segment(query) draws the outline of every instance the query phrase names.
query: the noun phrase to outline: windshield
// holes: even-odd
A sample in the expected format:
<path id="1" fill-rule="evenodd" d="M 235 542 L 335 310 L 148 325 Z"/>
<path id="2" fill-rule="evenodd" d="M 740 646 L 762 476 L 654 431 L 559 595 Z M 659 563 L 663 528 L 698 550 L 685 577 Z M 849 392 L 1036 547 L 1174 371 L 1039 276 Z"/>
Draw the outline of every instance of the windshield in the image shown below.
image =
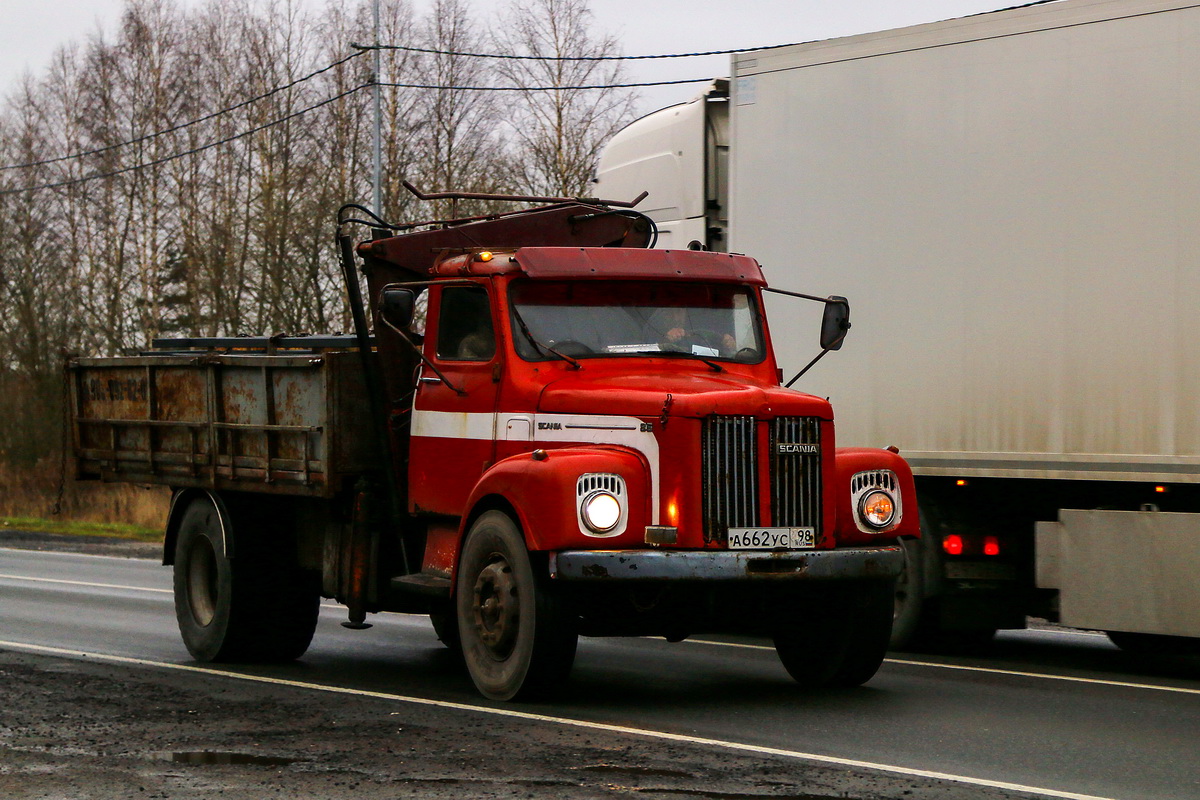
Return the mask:
<path id="1" fill-rule="evenodd" d="M 749 363 L 761 362 L 763 355 L 760 325 L 751 291 L 743 286 L 673 282 L 629 281 L 549 281 L 513 283 L 510 292 L 516 348 L 523 359 L 534 361 L 557 358 L 550 349 L 572 358 L 681 354 L 706 359 L 726 359 Z"/>

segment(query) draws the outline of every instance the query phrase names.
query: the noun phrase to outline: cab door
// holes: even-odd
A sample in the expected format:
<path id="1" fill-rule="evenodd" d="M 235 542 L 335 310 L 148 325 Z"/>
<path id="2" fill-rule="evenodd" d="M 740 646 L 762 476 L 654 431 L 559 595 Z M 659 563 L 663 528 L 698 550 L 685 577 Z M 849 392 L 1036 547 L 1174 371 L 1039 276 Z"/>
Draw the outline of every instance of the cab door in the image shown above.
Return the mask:
<path id="1" fill-rule="evenodd" d="M 409 511 L 459 516 L 464 513 L 469 494 L 484 471 L 493 463 L 495 456 L 495 426 L 501 351 L 497 344 L 494 296 L 488 283 L 431 287 L 424 345 L 425 356 L 437 367 L 437 372 L 421 364 L 414 401 L 409 466 Z"/>

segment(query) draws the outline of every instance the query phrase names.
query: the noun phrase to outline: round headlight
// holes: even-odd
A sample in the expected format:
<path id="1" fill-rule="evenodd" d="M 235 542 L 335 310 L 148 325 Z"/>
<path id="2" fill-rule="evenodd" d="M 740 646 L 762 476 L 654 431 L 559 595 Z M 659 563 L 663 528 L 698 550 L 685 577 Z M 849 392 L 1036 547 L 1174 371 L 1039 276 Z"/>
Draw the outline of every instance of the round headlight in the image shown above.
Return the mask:
<path id="1" fill-rule="evenodd" d="M 619 523 L 621 515 L 621 505 L 617 498 L 612 494 L 606 491 L 597 491 L 587 496 L 582 505 L 582 517 L 587 526 L 598 533 L 603 533 L 611 530 Z"/>
<path id="2" fill-rule="evenodd" d="M 882 529 L 891 524 L 895 516 L 895 501 L 889 493 L 878 489 L 869 492 L 863 496 L 859 503 L 859 513 L 864 522 L 875 528 Z"/>

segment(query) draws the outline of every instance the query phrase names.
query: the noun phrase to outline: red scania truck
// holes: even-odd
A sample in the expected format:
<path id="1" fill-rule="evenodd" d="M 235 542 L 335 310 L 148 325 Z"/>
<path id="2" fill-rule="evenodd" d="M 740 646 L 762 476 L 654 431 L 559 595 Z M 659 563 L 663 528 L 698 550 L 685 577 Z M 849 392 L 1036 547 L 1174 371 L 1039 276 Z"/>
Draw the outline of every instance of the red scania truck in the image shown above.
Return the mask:
<path id="1" fill-rule="evenodd" d="M 481 218 L 441 220 L 388 230 L 374 217 L 375 238 L 354 245 L 345 208 L 339 215 L 343 264 L 356 325 L 355 336 L 159 340 L 153 352 L 134 357 L 73 359 L 68 366 L 77 477 L 169 485 L 174 489 L 163 560 L 174 567 L 177 620 L 188 651 L 201 661 L 284 660 L 302 656 L 313 635 L 321 596 L 348 606 L 348 627 L 365 628 L 368 612 L 428 613 L 443 643 L 460 650 L 473 682 L 485 697 L 504 700 L 539 695 L 562 683 L 573 663 L 578 636 L 651 635 L 677 640 L 703 631 L 769 634 L 791 676 L 807 685 L 858 685 L 875 674 L 887 646 L 893 611 L 893 582 L 904 561 L 898 539 L 919 536 L 912 476 L 902 457 L 888 450 L 835 448 L 832 408 L 826 400 L 783 387 L 763 311 L 764 276 L 753 258 L 725 253 L 653 249 L 654 224 L 627 205 L 550 198 L 547 206 Z M 823 300 L 822 354 L 839 346 L 850 323 L 844 299 Z M 367 302 L 361 300 L 359 271 L 366 276 Z"/>

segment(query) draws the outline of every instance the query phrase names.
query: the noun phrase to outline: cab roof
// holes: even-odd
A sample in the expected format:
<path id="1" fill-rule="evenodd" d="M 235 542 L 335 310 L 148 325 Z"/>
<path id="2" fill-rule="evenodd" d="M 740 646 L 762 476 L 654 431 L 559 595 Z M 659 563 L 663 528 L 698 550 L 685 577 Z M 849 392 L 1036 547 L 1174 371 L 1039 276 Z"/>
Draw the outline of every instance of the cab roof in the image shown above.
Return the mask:
<path id="1" fill-rule="evenodd" d="M 534 279 L 658 280 L 678 280 L 765 285 L 760 266 L 754 259 L 743 255 L 703 251 L 600 247 L 524 247 L 510 252 L 462 254 L 441 260 L 434 267 L 433 274 L 440 277 L 455 277 L 523 273 Z"/>
<path id="2" fill-rule="evenodd" d="M 524 273 L 537 279 L 644 279 L 747 283 L 762 286 L 766 283 L 759 265 L 753 258 L 744 255 L 704 251 L 615 248 L 528 247 L 517 250 L 513 257 Z"/>

